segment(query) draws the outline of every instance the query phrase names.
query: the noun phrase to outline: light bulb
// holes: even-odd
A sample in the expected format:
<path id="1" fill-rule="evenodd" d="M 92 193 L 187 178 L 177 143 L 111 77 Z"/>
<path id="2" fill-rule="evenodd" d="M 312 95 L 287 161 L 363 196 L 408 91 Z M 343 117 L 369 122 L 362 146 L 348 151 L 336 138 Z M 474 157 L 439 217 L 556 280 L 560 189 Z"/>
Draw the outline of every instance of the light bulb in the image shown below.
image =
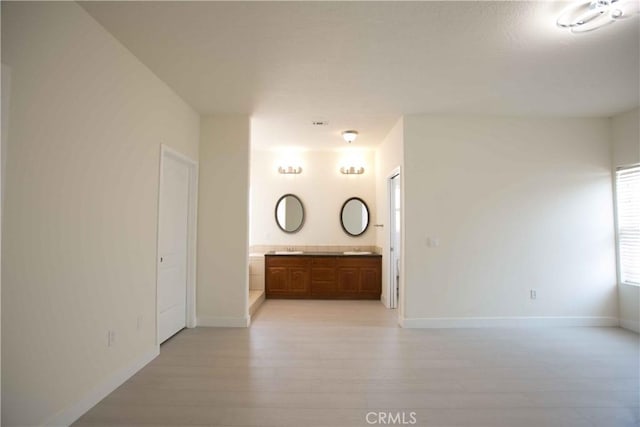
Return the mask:
<path id="1" fill-rule="evenodd" d="M 354 130 L 348 130 L 341 133 L 344 139 L 347 143 L 351 143 L 352 142 L 357 138 L 358 134 L 358 132 Z"/>

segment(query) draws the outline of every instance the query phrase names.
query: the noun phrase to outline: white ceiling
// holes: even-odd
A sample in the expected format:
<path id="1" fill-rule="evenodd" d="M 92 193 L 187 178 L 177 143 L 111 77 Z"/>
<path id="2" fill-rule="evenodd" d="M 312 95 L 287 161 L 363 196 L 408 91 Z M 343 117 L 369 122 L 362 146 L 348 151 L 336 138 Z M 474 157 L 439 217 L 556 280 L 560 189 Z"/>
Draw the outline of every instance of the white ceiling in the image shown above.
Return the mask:
<path id="1" fill-rule="evenodd" d="M 376 146 L 401 115 L 417 113 L 492 114 L 548 116 L 608 116 L 631 109 L 639 104 L 639 21 L 637 17 L 585 34 L 572 34 L 555 26 L 555 18 L 566 4 L 555 2 L 238 2 L 86 2 L 81 5 L 154 72 L 200 113 L 251 113 L 252 117 L 252 143 L 259 148 L 294 145 L 312 148 L 344 147 L 339 131 L 352 128 L 361 132 L 355 146 Z M 319 128 L 311 126 L 311 120 L 329 120 L 330 126 Z"/>

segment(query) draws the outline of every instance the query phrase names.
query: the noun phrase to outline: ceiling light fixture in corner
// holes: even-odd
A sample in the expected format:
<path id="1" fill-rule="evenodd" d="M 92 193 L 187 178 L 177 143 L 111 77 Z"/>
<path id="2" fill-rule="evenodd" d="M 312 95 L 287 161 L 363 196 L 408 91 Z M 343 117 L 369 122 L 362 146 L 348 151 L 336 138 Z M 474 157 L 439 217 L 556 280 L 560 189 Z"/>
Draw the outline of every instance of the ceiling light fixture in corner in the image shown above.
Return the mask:
<path id="1" fill-rule="evenodd" d="M 561 14 L 556 22 L 559 27 L 570 29 L 574 33 L 580 33 L 589 32 L 610 24 L 614 22 L 632 17 L 638 15 L 638 0 L 578 0 L 567 7 Z"/>
<path id="2" fill-rule="evenodd" d="M 358 132 L 355 130 L 347 130 L 342 132 L 342 136 L 344 140 L 348 143 L 352 143 L 357 137 L 358 136 Z"/>

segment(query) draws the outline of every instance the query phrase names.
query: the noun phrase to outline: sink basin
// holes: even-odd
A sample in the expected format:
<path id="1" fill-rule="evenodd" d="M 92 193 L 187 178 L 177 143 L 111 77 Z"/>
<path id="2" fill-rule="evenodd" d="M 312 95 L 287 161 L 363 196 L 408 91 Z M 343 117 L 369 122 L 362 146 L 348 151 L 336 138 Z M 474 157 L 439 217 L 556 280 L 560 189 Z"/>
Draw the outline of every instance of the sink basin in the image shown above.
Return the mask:
<path id="1" fill-rule="evenodd" d="M 361 251 L 346 251 L 342 253 L 345 255 L 369 255 L 373 254 L 373 252 Z"/>
<path id="2" fill-rule="evenodd" d="M 305 252 L 301 251 L 275 251 L 274 253 L 277 255 L 291 255 L 302 254 Z"/>

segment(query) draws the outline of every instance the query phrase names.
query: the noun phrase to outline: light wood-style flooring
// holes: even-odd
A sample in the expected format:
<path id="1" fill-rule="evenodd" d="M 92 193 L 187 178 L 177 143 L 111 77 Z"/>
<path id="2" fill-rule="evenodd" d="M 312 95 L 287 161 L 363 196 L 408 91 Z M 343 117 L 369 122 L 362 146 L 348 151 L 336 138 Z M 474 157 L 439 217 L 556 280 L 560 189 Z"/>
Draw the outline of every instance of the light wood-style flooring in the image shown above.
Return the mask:
<path id="1" fill-rule="evenodd" d="M 407 424 L 415 416 L 417 426 L 594 427 L 639 426 L 639 335 L 617 328 L 463 329 L 404 329 L 396 327 L 396 314 L 375 301 L 303 301 L 267 300 L 255 315 L 252 328 L 199 328 L 183 331 L 161 346 L 161 355 L 77 421 L 78 426 L 184 425 L 333 427 L 403 424 L 370 424 L 366 421 L 379 420 L 377 413 L 404 414 Z"/>

